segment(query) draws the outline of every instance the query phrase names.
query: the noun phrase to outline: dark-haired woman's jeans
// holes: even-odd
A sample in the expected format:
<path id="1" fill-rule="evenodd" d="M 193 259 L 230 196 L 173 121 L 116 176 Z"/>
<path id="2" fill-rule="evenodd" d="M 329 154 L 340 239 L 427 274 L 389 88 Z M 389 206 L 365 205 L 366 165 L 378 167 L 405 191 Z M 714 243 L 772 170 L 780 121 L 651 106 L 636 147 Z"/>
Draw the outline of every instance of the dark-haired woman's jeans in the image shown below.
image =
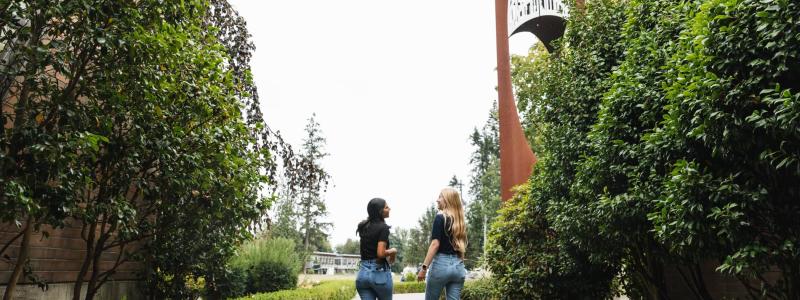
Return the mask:
<path id="1" fill-rule="evenodd" d="M 460 299 L 460 294 L 463 287 L 466 275 L 466 270 L 462 259 L 455 255 L 439 253 L 434 258 L 427 272 L 425 298 L 427 300 L 438 300 L 440 296 L 442 289 L 446 289 L 446 300 L 456 300 Z"/>
<path id="2" fill-rule="evenodd" d="M 372 300 L 376 299 L 383 300 L 391 300 L 393 287 L 391 268 L 387 263 L 378 263 L 374 260 L 362 260 L 359 272 L 357 276 L 355 284 L 359 295 L 362 300 Z"/>

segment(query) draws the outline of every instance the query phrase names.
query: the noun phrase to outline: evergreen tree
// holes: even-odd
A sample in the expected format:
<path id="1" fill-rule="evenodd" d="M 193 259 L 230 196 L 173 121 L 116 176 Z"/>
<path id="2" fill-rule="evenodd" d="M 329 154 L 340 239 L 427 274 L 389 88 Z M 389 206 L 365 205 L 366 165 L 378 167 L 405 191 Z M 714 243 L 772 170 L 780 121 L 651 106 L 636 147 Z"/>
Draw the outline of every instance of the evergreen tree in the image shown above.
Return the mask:
<path id="1" fill-rule="evenodd" d="M 497 111 L 496 105 L 491 111 L 488 119 L 480 131 L 476 128 L 470 138 L 470 143 L 475 148 L 471 160 L 472 167 L 469 190 L 472 200 L 468 203 L 466 211 L 467 233 L 468 241 L 466 267 L 471 268 L 478 266 L 484 252 L 484 247 L 487 228 L 497 214 L 500 204 L 499 150 L 499 137 Z"/>
<path id="2" fill-rule="evenodd" d="M 348 238 L 346 242 L 343 244 L 337 245 L 335 248 L 336 252 L 342 254 L 360 254 L 360 241 L 356 239 L 350 239 Z"/>
<path id="3" fill-rule="evenodd" d="M 328 236 L 327 230 L 333 224 L 321 220 L 329 214 L 321 192 L 325 191 L 330 175 L 321 167 L 321 160 L 328 155 L 324 149 L 326 141 L 321 130 L 320 125 L 315 119 L 315 113 L 308 121 L 305 130 L 307 135 L 303 142 L 300 156 L 301 164 L 308 180 L 301 187 L 298 194 L 297 201 L 298 215 L 300 219 L 300 230 L 303 240 L 304 252 L 317 251 L 330 251 L 330 245 L 327 240 Z"/>
<path id="4" fill-rule="evenodd" d="M 410 242 L 406 250 L 406 255 L 403 260 L 406 264 L 415 266 L 423 261 L 427 252 L 428 247 L 430 244 L 430 238 L 433 222 L 437 213 L 436 205 L 430 205 L 423 215 L 419 218 L 417 226 L 409 231 L 409 240 Z"/>
<path id="5" fill-rule="evenodd" d="M 394 264 L 392 266 L 392 272 L 402 272 L 403 268 L 410 265 L 407 260 L 409 256 L 407 252 L 411 244 L 411 230 L 395 227 L 393 232 L 390 233 L 390 237 L 389 239 L 392 247 L 396 248 L 398 250 L 398 254 Z"/>

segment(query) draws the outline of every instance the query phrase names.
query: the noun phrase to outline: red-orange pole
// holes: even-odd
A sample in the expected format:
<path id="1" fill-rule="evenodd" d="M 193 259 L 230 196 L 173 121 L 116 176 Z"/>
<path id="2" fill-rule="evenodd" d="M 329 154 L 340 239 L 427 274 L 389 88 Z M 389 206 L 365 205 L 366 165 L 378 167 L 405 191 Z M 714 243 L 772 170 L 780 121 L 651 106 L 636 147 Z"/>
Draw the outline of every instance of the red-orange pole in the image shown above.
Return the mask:
<path id="1" fill-rule="evenodd" d="M 531 173 L 533 165 L 537 160 L 525 137 L 520 123 L 513 94 L 510 71 L 510 59 L 508 39 L 508 6 L 508 0 L 495 0 L 496 22 L 497 64 L 499 114 L 501 197 L 503 201 L 510 199 L 513 195 L 511 189 L 512 187 L 526 182 Z"/>

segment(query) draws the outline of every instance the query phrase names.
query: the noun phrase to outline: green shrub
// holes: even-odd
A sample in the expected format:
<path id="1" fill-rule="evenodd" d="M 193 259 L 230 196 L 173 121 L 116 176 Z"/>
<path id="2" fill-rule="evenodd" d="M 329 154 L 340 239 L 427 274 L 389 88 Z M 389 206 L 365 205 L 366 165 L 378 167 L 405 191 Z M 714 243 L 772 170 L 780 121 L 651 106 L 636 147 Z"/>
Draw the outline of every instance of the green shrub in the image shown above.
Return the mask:
<path id="1" fill-rule="evenodd" d="M 647 147 L 673 150 L 669 162 L 670 171 L 661 178 L 662 190 L 655 208 L 649 215 L 656 236 L 676 254 L 715 258 L 723 261 L 717 271 L 744 279 L 752 279 L 753 292 L 765 298 L 786 299 L 800 299 L 800 250 L 800 223 L 796 220 L 800 212 L 800 184 L 800 94 L 800 9 L 798 1 L 706 0 L 677 39 L 680 43 L 666 66 L 671 71 L 666 75 L 667 112 L 660 128 L 647 137 Z M 781 274 L 777 280 L 766 280 L 762 275 L 778 268 Z"/>
<path id="2" fill-rule="evenodd" d="M 506 202 L 490 231 L 486 256 L 498 291 L 503 298 L 522 299 L 601 299 L 610 295 L 610 284 L 614 273 L 604 266 L 590 263 L 586 258 L 586 254 L 559 240 L 547 223 L 544 215 L 541 211 L 542 204 L 532 200 L 542 196 L 532 196 L 533 191 L 542 192 L 540 180 L 533 180 L 530 185 L 522 185 L 520 192 Z"/>
<path id="3" fill-rule="evenodd" d="M 271 238 L 269 239 L 258 239 L 245 244 L 240 248 L 236 256 L 230 261 L 231 275 L 226 284 L 230 293 L 224 294 L 230 296 L 241 296 L 246 294 L 275 291 L 295 288 L 297 284 L 297 276 L 301 267 L 301 261 L 295 249 L 295 243 L 291 240 L 284 238 Z M 232 282 L 237 279 L 242 281 L 245 287 L 243 292 L 239 283 Z"/>
<path id="4" fill-rule="evenodd" d="M 354 280 L 341 280 L 339 281 L 332 281 L 324 282 L 316 286 L 309 288 L 301 288 L 290 290 L 285 290 L 274 292 L 257 294 L 238 299 L 269 300 L 351 300 L 356 294 L 355 284 Z"/>
<path id="5" fill-rule="evenodd" d="M 295 244 L 292 240 L 284 238 L 270 238 L 268 239 L 258 239 L 245 244 L 237 251 L 237 255 L 232 259 L 230 263 L 232 267 L 242 267 L 246 268 L 265 261 L 276 262 L 289 266 L 295 271 L 293 272 L 298 274 L 302 265 L 300 261 L 299 255 L 294 248 Z"/>
<path id="6" fill-rule="evenodd" d="M 534 50 L 528 58 L 515 60 L 514 80 L 519 91 L 519 107 L 525 117 L 526 131 L 535 135 L 529 138 L 536 148 L 539 159 L 528 185 L 522 188 L 524 196 L 507 201 L 492 226 L 487 247 L 486 261 L 493 274 L 497 287 L 503 298 L 538 299 L 560 299 L 605 298 L 611 294 L 611 282 L 620 267 L 611 258 L 593 259 L 593 248 L 583 248 L 579 242 L 582 237 L 589 236 L 594 228 L 580 225 L 592 220 L 592 211 L 586 208 L 587 199 L 578 198 L 571 190 L 579 170 L 581 159 L 586 156 L 590 146 L 587 137 L 596 121 L 603 95 L 612 85 L 611 75 L 623 56 L 625 48 L 621 40 L 621 30 L 626 18 L 625 9 L 629 0 L 586 1 L 586 9 L 573 9 L 567 21 L 568 29 L 563 37 L 555 43 L 553 54 Z"/>
<path id="7" fill-rule="evenodd" d="M 493 288 L 493 282 L 488 278 L 477 280 L 470 280 L 466 281 L 461 293 L 461 299 L 470 300 L 487 300 L 497 298 L 497 294 Z M 394 283 L 393 294 L 424 293 L 426 287 L 425 282 L 419 282 L 413 281 L 411 282 L 404 282 Z M 444 299 L 445 292 L 443 291 L 440 299 Z"/>
<path id="8" fill-rule="evenodd" d="M 268 292 L 294 288 L 297 284 L 297 272 L 290 266 L 278 262 L 266 261 L 255 265 L 248 269 L 248 287 L 247 291 L 250 293 L 261 292 Z"/>
<path id="9" fill-rule="evenodd" d="M 403 276 L 405 280 L 405 282 L 412 282 L 417 280 L 417 274 L 408 272 L 404 275 Z"/>
<path id="10" fill-rule="evenodd" d="M 483 279 L 471 280 L 466 281 L 464 286 L 461 292 L 461 300 L 486 300 L 499 299 L 498 294 L 496 289 L 496 285 L 495 281 L 490 278 L 481 278 Z"/>
<path id="11" fill-rule="evenodd" d="M 523 197 L 508 202 L 494 226 L 488 260 L 503 298 L 561 298 L 608 297 L 608 275 L 613 273 L 630 298 L 668 298 L 671 292 L 663 277 L 665 268 L 685 268 L 684 284 L 701 298 L 710 299 L 698 266 L 709 261 L 720 261 L 717 272 L 736 277 L 753 287 L 748 292 L 763 298 L 800 299 L 800 253 L 798 249 L 800 177 L 800 21 L 800 3 L 788 0 L 588 0 L 586 10 L 571 10 L 565 36 L 556 43 L 555 52 L 514 58 L 514 82 L 527 133 L 540 159 Z"/>
<path id="12" fill-rule="evenodd" d="M 229 297 L 233 297 L 245 295 L 247 294 L 247 289 L 248 275 L 245 269 L 238 268 L 229 268 L 225 273 L 223 278 L 219 278 L 217 281 L 217 289 L 220 294 Z"/>
<path id="13" fill-rule="evenodd" d="M 394 285 L 393 291 L 395 294 L 418 293 L 425 293 L 425 282 L 423 281 L 417 282 L 415 277 L 414 281 L 400 282 L 395 282 Z"/>

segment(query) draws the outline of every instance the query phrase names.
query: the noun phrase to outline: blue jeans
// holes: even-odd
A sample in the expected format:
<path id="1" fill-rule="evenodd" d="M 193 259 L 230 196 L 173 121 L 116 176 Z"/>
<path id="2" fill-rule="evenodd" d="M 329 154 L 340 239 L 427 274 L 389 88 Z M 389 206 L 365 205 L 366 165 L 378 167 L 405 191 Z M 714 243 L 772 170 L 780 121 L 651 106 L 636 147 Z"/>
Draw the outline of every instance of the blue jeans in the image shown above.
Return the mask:
<path id="1" fill-rule="evenodd" d="M 356 288 L 359 295 L 362 300 L 372 300 L 376 299 L 383 300 L 391 300 L 392 296 L 393 286 L 391 269 L 389 265 L 382 262 L 377 264 L 375 260 L 362 260 L 360 264 L 360 269 L 355 282 Z"/>
<path id="2" fill-rule="evenodd" d="M 439 253 L 434 258 L 427 273 L 425 296 L 425 300 L 438 300 L 440 296 L 442 289 L 446 289 L 446 300 L 459 300 L 462 287 L 463 288 L 466 275 L 466 270 L 462 259 L 455 255 Z"/>

